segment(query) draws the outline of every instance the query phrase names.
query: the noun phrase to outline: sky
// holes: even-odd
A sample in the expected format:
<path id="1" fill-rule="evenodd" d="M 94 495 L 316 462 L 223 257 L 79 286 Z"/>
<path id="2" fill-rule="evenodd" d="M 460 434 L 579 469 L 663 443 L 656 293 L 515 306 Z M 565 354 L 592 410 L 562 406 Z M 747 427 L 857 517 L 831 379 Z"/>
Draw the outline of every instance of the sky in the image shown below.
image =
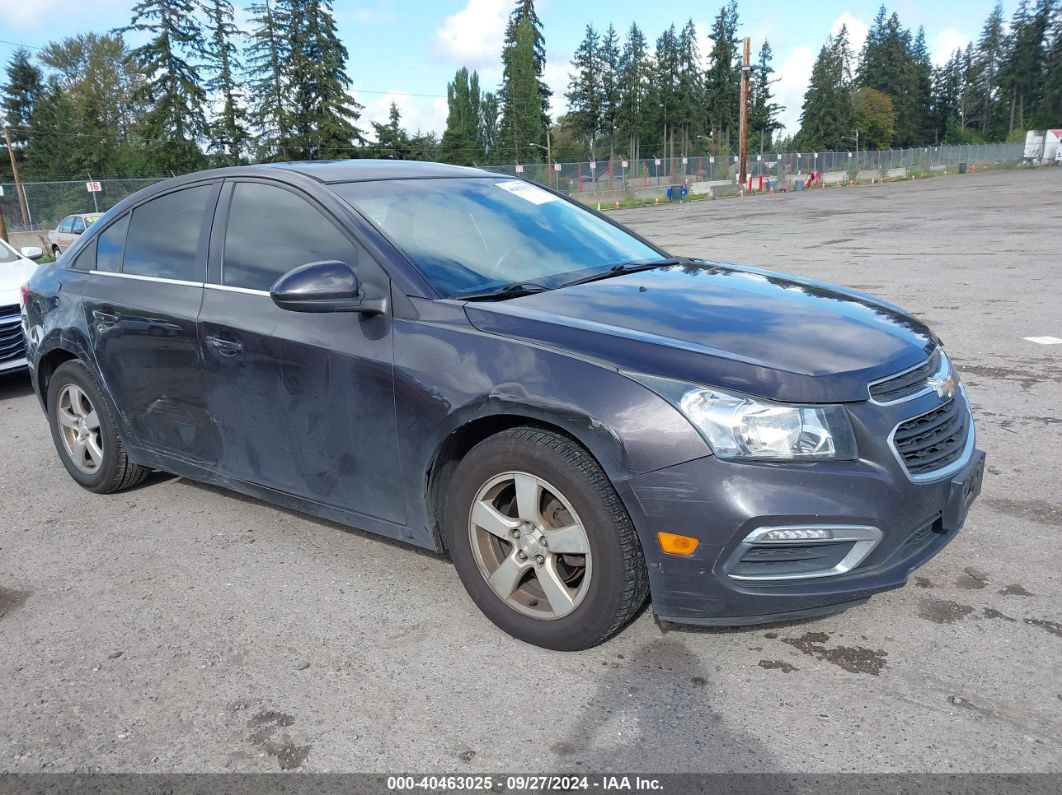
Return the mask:
<path id="1" fill-rule="evenodd" d="M 446 115 L 446 84 L 461 65 L 478 70 L 484 90 L 494 90 L 502 77 L 499 58 L 506 20 L 515 0 L 333 0 L 339 33 L 350 54 L 348 69 L 354 95 L 364 107 L 361 125 L 367 131 L 369 121 L 385 121 L 391 101 L 397 102 L 408 130 L 444 130 Z M 781 117 L 788 133 L 797 133 L 800 108 L 814 60 L 827 35 L 846 23 L 858 52 L 881 0 L 813 0 L 799 4 L 785 0 L 739 1 L 739 35 L 751 36 L 754 56 L 766 38 L 774 50 L 776 101 L 787 107 Z M 698 29 L 702 57 L 710 51 L 708 32 L 722 0 L 670 0 L 664 3 L 635 0 L 584 1 L 538 0 L 536 7 L 544 26 L 547 55 L 545 79 L 554 92 L 553 114 L 565 111 L 570 60 L 589 23 L 603 31 L 611 21 L 622 35 L 634 20 L 652 42 L 673 21 L 679 29 L 690 18 Z M 33 46 L 80 32 L 102 32 L 128 24 L 132 0 L 0 0 L 0 62 L 6 63 L 18 42 Z M 888 5 L 906 27 L 925 26 L 927 42 L 935 64 L 943 63 L 954 49 L 976 38 L 995 0 L 901 0 Z M 1006 2 L 1003 10 L 1009 18 L 1014 2 Z"/>

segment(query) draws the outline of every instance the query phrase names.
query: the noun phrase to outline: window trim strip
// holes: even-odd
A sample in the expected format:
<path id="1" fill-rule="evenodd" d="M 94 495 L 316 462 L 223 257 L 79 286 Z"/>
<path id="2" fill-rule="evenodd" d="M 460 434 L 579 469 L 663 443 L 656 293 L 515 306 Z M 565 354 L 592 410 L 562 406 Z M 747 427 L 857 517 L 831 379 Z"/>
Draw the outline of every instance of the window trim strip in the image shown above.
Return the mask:
<path id="1" fill-rule="evenodd" d="M 144 275 L 127 273 L 95 270 L 89 270 L 88 274 L 129 279 L 181 286 L 197 287 L 201 288 L 205 286 L 205 282 L 199 282 Z"/>

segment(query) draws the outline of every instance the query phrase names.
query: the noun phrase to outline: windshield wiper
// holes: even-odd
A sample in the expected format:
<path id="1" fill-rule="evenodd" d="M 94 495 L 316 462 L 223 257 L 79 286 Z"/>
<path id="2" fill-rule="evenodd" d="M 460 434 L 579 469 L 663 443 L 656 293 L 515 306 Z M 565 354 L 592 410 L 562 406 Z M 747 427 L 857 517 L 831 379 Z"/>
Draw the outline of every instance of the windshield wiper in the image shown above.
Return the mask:
<path id="1" fill-rule="evenodd" d="M 599 272 L 565 283 L 561 287 L 583 284 L 609 278 L 616 276 L 670 266 L 685 264 L 691 262 L 688 258 L 680 257 L 675 257 L 651 262 L 639 261 L 622 262 L 612 265 L 607 270 Z"/>
<path id="2" fill-rule="evenodd" d="M 489 291 L 478 293 L 451 296 L 455 299 L 469 301 L 496 300 L 506 300 L 512 298 L 539 293 L 551 289 L 543 285 L 532 282 L 514 282 Z"/>

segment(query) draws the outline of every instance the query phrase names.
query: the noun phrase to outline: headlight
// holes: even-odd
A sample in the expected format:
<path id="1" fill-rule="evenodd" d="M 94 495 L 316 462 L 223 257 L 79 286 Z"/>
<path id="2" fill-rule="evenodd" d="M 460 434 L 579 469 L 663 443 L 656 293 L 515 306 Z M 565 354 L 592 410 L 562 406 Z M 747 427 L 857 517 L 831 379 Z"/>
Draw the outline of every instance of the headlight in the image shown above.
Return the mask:
<path id="1" fill-rule="evenodd" d="M 719 458 L 741 458 L 779 460 L 851 460 L 857 457 L 855 438 L 847 412 L 840 406 L 803 406 L 780 404 L 669 379 L 634 373 L 624 373 L 662 396 L 679 409 L 703 436 Z"/>

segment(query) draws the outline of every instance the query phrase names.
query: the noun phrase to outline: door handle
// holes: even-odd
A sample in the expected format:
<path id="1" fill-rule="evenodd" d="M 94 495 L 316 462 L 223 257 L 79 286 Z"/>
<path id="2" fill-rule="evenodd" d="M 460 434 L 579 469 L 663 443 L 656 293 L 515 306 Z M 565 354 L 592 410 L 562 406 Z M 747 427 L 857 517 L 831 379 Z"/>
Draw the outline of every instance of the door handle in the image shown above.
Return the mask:
<path id="1" fill-rule="evenodd" d="M 227 340 L 209 335 L 206 339 L 207 345 L 223 356 L 230 357 L 234 356 L 241 352 L 243 348 L 242 343 L 231 340 Z"/>

